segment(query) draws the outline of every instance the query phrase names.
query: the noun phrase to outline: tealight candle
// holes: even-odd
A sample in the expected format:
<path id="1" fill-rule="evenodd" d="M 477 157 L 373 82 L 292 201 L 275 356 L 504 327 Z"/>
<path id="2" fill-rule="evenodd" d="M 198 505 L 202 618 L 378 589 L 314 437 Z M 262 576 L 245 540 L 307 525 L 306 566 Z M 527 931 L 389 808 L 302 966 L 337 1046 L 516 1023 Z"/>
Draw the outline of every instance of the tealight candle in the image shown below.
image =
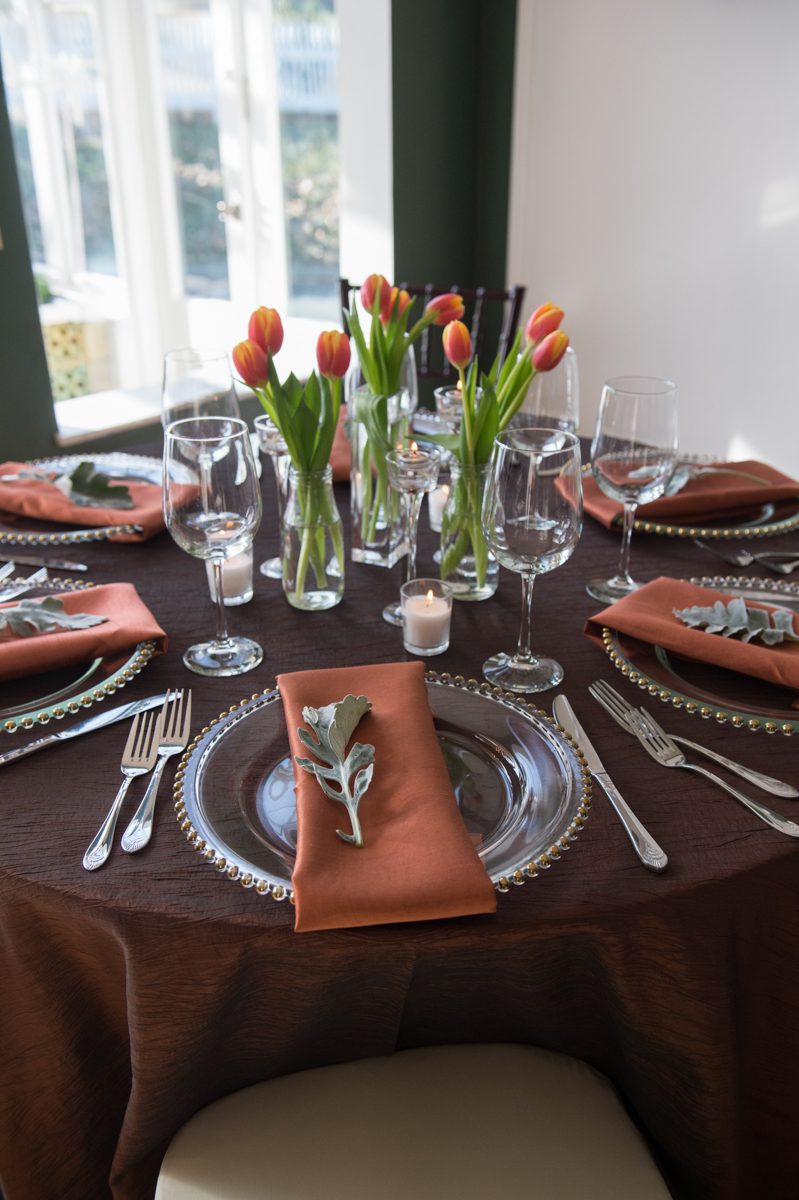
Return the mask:
<path id="1" fill-rule="evenodd" d="M 236 606 L 249 602 L 253 596 L 253 552 L 251 546 L 239 554 L 225 560 L 222 564 L 223 599 L 226 606 Z M 213 563 L 207 560 L 206 566 L 211 598 L 216 601 Z"/>
<path id="2" fill-rule="evenodd" d="M 452 607 L 452 593 L 450 588 L 439 580 L 415 579 L 403 584 L 401 590 L 401 604 L 403 627 L 403 640 L 405 648 L 409 653 L 425 657 L 442 653 L 449 648 Z"/>
<path id="3" fill-rule="evenodd" d="M 429 522 L 431 530 L 438 533 L 441 529 L 443 513 L 450 493 L 449 485 L 444 483 L 428 494 L 428 510 Z"/>

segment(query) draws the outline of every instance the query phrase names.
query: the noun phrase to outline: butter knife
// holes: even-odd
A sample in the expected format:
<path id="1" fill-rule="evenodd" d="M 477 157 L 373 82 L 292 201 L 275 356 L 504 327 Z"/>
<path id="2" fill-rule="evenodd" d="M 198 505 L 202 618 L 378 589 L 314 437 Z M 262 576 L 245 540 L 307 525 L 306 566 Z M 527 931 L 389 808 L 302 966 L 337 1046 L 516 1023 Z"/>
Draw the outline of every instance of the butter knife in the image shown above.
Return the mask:
<path id="1" fill-rule="evenodd" d="M 70 727 L 35 739 L 25 745 L 0 754 L 0 766 L 4 765 L 60 742 L 126 719 L 141 711 L 148 710 L 162 705 L 166 697 L 165 693 L 149 697 L 105 710 L 85 719 Z"/>
<path id="2" fill-rule="evenodd" d="M 29 555 L 17 555 L 13 547 L 9 547 L 7 556 L 13 563 L 26 566 L 43 566 L 58 570 L 77 571 L 84 572 L 88 571 L 88 566 L 83 563 L 66 560 L 40 557 Z M 6 551 L 0 547 L 0 558 L 6 558 Z"/>
<path id="3" fill-rule="evenodd" d="M 557 722 L 579 746 L 585 756 L 591 775 L 599 783 L 615 811 L 632 844 L 636 854 L 643 865 L 654 872 L 662 872 L 668 864 L 667 856 L 631 810 L 610 778 L 593 746 L 577 718 L 567 698 L 560 693 L 553 702 L 553 712 Z"/>

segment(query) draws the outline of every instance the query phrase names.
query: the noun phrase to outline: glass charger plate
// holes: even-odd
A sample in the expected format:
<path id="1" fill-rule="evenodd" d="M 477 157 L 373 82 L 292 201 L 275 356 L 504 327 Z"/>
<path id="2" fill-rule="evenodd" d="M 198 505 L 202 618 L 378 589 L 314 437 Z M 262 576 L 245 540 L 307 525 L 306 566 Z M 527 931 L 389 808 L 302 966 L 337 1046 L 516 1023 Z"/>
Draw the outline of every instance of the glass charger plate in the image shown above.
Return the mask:
<path id="1" fill-rule="evenodd" d="M 426 676 L 429 700 L 461 814 L 468 830 L 479 838 L 478 853 L 497 890 L 505 892 L 548 867 L 568 850 L 589 813 L 591 782 L 582 754 L 545 714 L 508 694 L 497 695 L 486 685 L 429 672 Z M 296 811 L 293 778 L 282 706 L 275 688 L 225 713 L 187 749 L 176 776 L 175 795 L 177 818 L 190 843 L 224 875 L 277 900 L 293 899 L 291 878 L 296 846 Z"/>
<path id="2" fill-rule="evenodd" d="M 663 649 L 603 627 L 602 634 L 604 647 L 614 665 L 631 681 L 653 696 L 691 714 L 757 732 L 792 734 L 799 731 L 799 709 L 790 707 L 795 695 L 788 690 L 755 678 L 683 658 Z M 786 608 L 799 614 L 799 585 L 787 581 L 742 577 L 716 576 L 690 579 L 690 582 L 750 600 Z"/>
<path id="3" fill-rule="evenodd" d="M 53 522 L 45 529 L 43 521 L 0 513 L 0 520 L 12 528 L 0 524 L 0 545 L 12 546 L 61 545 L 104 540 L 122 534 L 133 534 L 141 532 L 140 526 L 132 523 L 78 528 L 53 527 Z M 107 453 L 73 454 L 33 460 L 28 466 L 69 473 L 82 462 L 90 462 L 97 468 L 119 480 L 134 480 L 161 484 L 161 460 L 154 457 L 112 452 Z"/>
<path id="4" fill-rule="evenodd" d="M 153 655 L 156 643 L 148 641 L 138 644 L 125 661 L 110 672 L 105 660 L 100 657 L 82 664 L 41 675 L 31 676 L 0 682 L 0 728 L 9 733 L 27 730 L 76 713 L 112 695 L 136 677 Z M 87 581 L 52 577 L 16 598 L 20 599 L 91 588 L 95 585 Z M 15 576 L 3 581 L 2 587 L 6 588 L 23 581 L 22 577 Z"/>

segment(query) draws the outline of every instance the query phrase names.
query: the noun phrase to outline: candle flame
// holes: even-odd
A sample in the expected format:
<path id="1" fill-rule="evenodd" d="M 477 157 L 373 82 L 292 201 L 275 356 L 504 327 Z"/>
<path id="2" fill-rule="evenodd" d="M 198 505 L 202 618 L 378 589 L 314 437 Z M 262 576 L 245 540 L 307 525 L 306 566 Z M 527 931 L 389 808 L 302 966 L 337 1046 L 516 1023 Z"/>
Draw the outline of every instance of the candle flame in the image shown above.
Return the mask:
<path id="1" fill-rule="evenodd" d="M 462 383 L 460 378 L 459 378 L 456 385 L 456 389 L 458 392 L 462 392 Z"/>
<path id="2" fill-rule="evenodd" d="M 416 442 L 412 440 L 411 445 L 411 455 L 417 455 L 419 452 L 418 446 Z"/>
<path id="3" fill-rule="evenodd" d="M 432 589 L 428 589 L 425 599 L 425 606 L 427 607 L 431 606 L 434 598 L 434 594 Z"/>

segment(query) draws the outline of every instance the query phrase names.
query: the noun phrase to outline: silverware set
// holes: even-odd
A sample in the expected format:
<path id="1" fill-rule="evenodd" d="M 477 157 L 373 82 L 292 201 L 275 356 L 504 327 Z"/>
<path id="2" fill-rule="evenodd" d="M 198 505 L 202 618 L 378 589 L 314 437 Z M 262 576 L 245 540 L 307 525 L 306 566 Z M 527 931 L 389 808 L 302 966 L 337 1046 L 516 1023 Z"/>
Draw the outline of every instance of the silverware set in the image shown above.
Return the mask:
<path id="1" fill-rule="evenodd" d="M 118 817 L 133 777 L 154 773 L 143 798 L 122 838 L 122 849 L 129 853 L 137 852 L 149 843 L 151 837 L 157 792 L 167 759 L 183 750 L 188 743 L 191 723 L 191 690 L 180 689 L 168 693 L 159 712 L 138 711 L 134 717 L 123 753 L 120 767 L 124 779 L 105 818 L 83 857 L 83 867 L 89 871 L 96 870 L 106 862 L 111 852 Z"/>

